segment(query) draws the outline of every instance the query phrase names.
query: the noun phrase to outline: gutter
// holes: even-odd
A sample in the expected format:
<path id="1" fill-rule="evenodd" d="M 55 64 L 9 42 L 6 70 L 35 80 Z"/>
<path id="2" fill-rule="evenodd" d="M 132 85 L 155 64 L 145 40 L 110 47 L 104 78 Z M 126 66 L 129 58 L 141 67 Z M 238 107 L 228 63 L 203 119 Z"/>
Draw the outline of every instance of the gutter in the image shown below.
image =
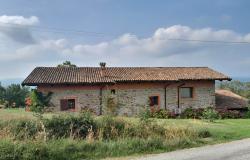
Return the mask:
<path id="1" fill-rule="evenodd" d="M 164 106 L 166 111 L 167 109 L 167 104 L 166 99 L 167 93 L 166 95 L 167 89 L 167 87 L 171 85 L 169 84 L 168 84 L 164 86 Z"/>
<path id="2" fill-rule="evenodd" d="M 106 86 L 101 86 L 100 89 L 99 96 L 100 104 L 99 102 L 100 106 L 99 115 L 102 115 L 102 107 L 103 93 L 103 88 Z"/>
<path id="3" fill-rule="evenodd" d="M 180 86 L 181 88 L 184 84 L 185 86 L 185 83 L 183 83 L 178 86 L 177 87 L 177 107 L 179 110 L 180 106 Z"/>

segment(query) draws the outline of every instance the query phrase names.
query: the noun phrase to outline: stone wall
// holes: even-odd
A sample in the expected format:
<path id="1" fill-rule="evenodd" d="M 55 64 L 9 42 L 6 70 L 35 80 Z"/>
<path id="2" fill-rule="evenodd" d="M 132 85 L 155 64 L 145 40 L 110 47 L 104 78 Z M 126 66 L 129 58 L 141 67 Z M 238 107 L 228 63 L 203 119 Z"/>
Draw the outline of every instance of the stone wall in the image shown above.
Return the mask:
<path id="1" fill-rule="evenodd" d="M 180 83 L 175 82 L 169 83 L 130 83 L 118 84 L 106 86 L 38 86 L 38 90 L 44 92 L 48 92 L 50 91 L 54 93 L 52 96 L 51 103 L 54 107 L 56 111 L 60 111 L 60 99 L 76 99 L 76 111 L 80 111 L 82 107 L 83 108 L 89 108 L 96 112 L 96 114 L 100 114 L 100 108 L 102 108 L 103 114 L 107 114 L 110 110 L 107 106 L 107 101 L 108 97 L 114 99 L 117 105 L 116 112 L 119 115 L 125 115 L 130 116 L 134 115 L 139 114 L 144 107 L 148 107 L 149 101 L 149 96 L 159 96 L 160 100 L 160 108 L 165 109 L 165 98 L 166 100 L 166 108 L 172 111 L 176 111 L 178 104 L 177 95 L 178 91 L 177 89 L 179 85 L 183 85 L 183 87 L 193 87 L 193 98 L 180 98 L 180 109 L 183 110 L 188 107 L 196 107 L 194 108 L 213 106 L 215 105 L 215 94 L 214 81 L 187 81 Z M 100 88 L 102 88 L 102 106 L 100 106 Z M 115 94 L 111 94 L 111 89 L 115 89 Z M 166 89 L 166 99 L 165 96 L 165 87 Z"/>
<path id="2" fill-rule="evenodd" d="M 56 111 L 60 111 L 60 100 L 63 99 L 75 99 L 76 106 L 75 110 L 78 111 L 82 110 L 80 109 L 85 109 L 87 108 L 92 110 L 97 114 L 99 114 L 100 108 L 100 92 L 98 87 L 93 87 L 93 88 L 78 86 L 73 87 L 61 86 L 39 86 L 38 89 L 40 91 L 45 92 L 43 93 L 53 92 L 52 97 L 50 103 L 52 108 L 53 106 L 55 112 Z"/>
<path id="3" fill-rule="evenodd" d="M 111 95 L 116 99 L 118 103 L 118 107 L 116 111 L 117 114 L 119 115 L 123 115 L 130 116 L 139 114 L 145 107 L 148 107 L 149 103 L 149 96 L 159 96 L 160 100 L 160 108 L 164 108 L 164 88 L 148 88 L 144 89 L 137 88 L 133 89 L 117 89 L 115 95 Z M 104 114 L 108 112 L 107 106 L 104 101 L 103 106 L 103 108 Z M 108 90 L 106 90 L 105 93 L 106 97 L 103 99 L 105 102 L 108 92 Z"/>

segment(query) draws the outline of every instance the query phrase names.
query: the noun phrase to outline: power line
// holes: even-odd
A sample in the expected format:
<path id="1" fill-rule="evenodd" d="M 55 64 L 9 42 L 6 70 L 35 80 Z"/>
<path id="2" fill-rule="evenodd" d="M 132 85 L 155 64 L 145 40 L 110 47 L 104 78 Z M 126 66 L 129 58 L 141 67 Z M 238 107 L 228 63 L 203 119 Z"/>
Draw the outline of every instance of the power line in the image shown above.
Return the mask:
<path id="1" fill-rule="evenodd" d="M 0 26 L 0 28 L 6 28 L 8 29 L 9 27 L 18 29 L 22 29 L 26 27 L 27 27 L 32 30 L 36 31 L 57 33 L 66 33 L 83 34 L 88 34 L 94 36 L 106 37 L 108 37 L 106 36 L 111 37 L 111 35 L 106 35 L 108 34 L 98 32 L 94 32 L 82 30 L 77 30 L 69 29 L 59 28 L 49 27 L 41 26 L 43 27 L 37 26 L 23 25 L 7 23 L 2 23 L 2 22 L 0 23 L 6 26 Z M 114 36 L 113 34 L 112 38 Z"/>
<path id="2" fill-rule="evenodd" d="M 5 26 L 0 26 L 0 28 L 3 28 L 8 29 L 8 27 L 20 29 L 24 29 L 23 28 L 28 26 L 28 28 L 34 31 L 44 32 L 59 33 L 64 33 L 62 34 L 69 33 L 73 33 L 80 36 L 85 35 L 99 37 L 117 37 L 114 35 L 109 35 L 105 33 L 97 32 L 82 30 L 69 29 L 61 28 L 50 27 L 40 26 L 21 25 L 20 24 L 6 23 L 0 22 L 2 24 L 7 25 Z M 187 42 L 191 42 L 210 43 L 216 43 L 233 44 L 250 44 L 250 42 L 246 41 L 228 41 L 206 40 L 192 39 L 174 38 L 164 38 L 159 40 L 163 40 L 174 41 Z M 137 37 L 134 35 L 128 35 L 126 36 L 133 37 Z"/>
<path id="3" fill-rule="evenodd" d="M 205 40 L 191 39 L 180 39 L 182 38 L 179 39 L 167 38 L 167 40 L 178 41 L 182 41 L 197 42 L 212 43 L 221 43 L 234 44 L 232 43 L 239 44 L 250 44 L 250 42 L 246 41 L 221 41 L 209 40 Z"/>

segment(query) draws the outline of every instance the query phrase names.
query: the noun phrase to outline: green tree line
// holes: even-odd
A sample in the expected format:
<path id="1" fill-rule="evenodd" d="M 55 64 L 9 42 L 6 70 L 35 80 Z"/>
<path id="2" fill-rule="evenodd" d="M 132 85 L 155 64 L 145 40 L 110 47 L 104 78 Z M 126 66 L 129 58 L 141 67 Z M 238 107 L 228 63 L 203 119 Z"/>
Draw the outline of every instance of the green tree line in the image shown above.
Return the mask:
<path id="1" fill-rule="evenodd" d="M 25 105 L 25 98 L 29 96 L 34 98 L 34 96 L 36 100 L 33 99 L 33 102 L 37 102 L 36 103 L 32 105 L 38 106 L 42 106 L 47 105 L 49 97 L 51 96 L 51 94 L 47 95 L 42 95 L 42 93 L 38 93 L 37 91 L 31 92 L 30 88 L 28 87 L 24 87 L 19 84 L 12 84 L 6 87 L 2 86 L 0 81 L 0 109 L 2 105 L 3 106 L 7 108 L 10 107 L 24 107 Z M 65 61 L 61 64 L 58 64 L 57 67 L 77 67 L 77 66 L 69 61 Z"/>
<path id="2" fill-rule="evenodd" d="M 23 87 L 19 84 L 12 84 L 6 87 L 2 86 L 0 82 L 0 105 L 1 105 L 7 108 L 10 107 L 24 107 L 25 105 L 25 99 L 30 92 L 30 88 L 26 87 Z"/>

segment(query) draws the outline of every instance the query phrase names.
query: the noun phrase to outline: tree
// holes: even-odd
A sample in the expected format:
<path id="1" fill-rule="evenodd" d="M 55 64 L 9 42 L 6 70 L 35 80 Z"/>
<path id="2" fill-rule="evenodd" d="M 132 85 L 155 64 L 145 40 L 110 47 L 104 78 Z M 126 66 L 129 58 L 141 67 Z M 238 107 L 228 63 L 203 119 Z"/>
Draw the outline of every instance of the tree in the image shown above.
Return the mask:
<path id="1" fill-rule="evenodd" d="M 1 105 L 4 101 L 5 89 L 1 84 L 0 82 L 0 103 Z"/>
<path id="2" fill-rule="evenodd" d="M 29 88 L 25 87 L 21 87 L 21 85 L 17 84 L 12 84 L 5 89 L 3 99 L 7 101 L 8 102 L 8 106 L 18 107 L 23 106 L 25 106 L 25 99 L 26 97 L 29 93 Z"/>
<path id="3" fill-rule="evenodd" d="M 70 61 L 66 61 L 61 64 L 57 65 L 57 67 L 77 67 L 74 63 L 73 65 Z"/>
<path id="4" fill-rule="evenodd" d="M 41 92 L 39 92 L 36 90 L 32 90 L 32 92 L 31 92 L 29 97 L 31 101 L 30 108 L 31 111 L 36 113 L 41 114 L 44 112 L 45 107 L 48 107 L 49 105 L 52 94 L 52 92 L 50 92 L 46 95 Z"/>
<path id="5" fill-rule="evenodd" d="M 26 100 L 26 102 L 29 101 L 29 102 L 25 104 L 29 105 L 30 109 L 38 119 L 38 120 L 41 125 L 41 127 L 43 131 L 44 141 L 48 140 L 47 139 L 47 135 L 46 130 L 43 119 L 43 114 L 45 110 L 46 106 L 47 108 L 50 102 L 51 96 L 54 93 L 50 92 L 46 95 L 41 92 L 39 92 L 35 89 L 34 91 L 33 89 L 29 96 Z"/>

